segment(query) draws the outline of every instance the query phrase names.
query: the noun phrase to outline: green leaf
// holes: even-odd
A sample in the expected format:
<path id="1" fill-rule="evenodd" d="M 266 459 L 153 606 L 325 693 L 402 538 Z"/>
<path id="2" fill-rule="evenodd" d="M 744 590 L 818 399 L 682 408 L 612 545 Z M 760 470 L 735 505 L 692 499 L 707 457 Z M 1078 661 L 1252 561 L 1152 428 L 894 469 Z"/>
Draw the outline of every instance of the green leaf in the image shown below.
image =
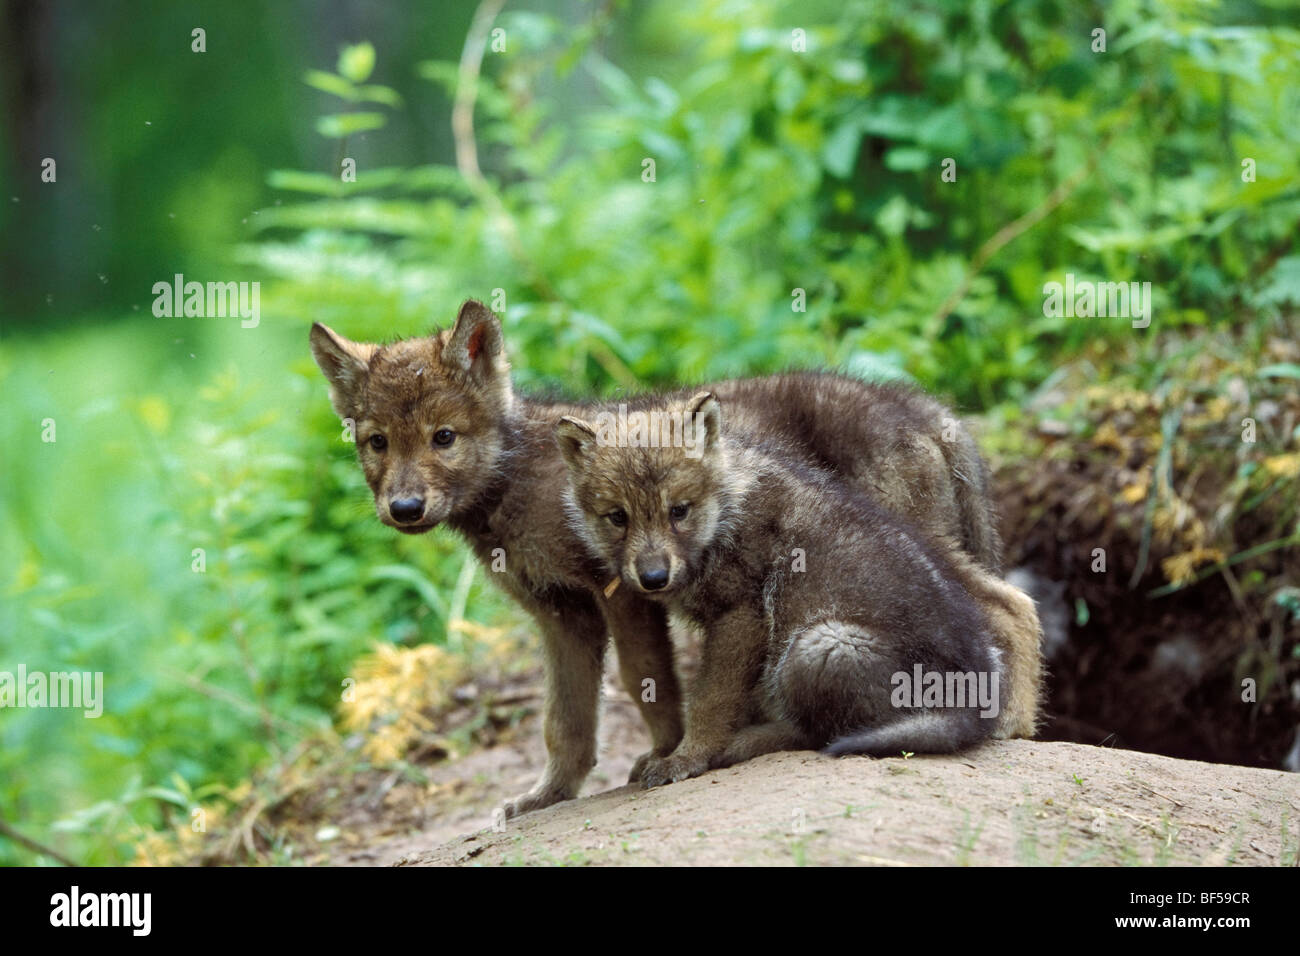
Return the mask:
<path id="1" fill-rule="evenodd" d="M 1250 297 L 1250 302 L 1257 307 L 1265 305 L 1279 306 L 1288 303 L 1300 303 L 1300 256 L 1291 255 L 1280 259 L 1268 275 L 1268 284 L 1257 293 Z"/>
<path id="2" fill-rule="evenodd" d="M 183 794 L 173 789 L 158 786 L 146 788 L 137 799 L 143 799 L 148 798 L 160 800 L 182 808 L 188 808 L 193 802 Z"/>
<path id="3" fill-rule="evenodd" d="M 861 124 L 856 120 L 849 120 L 837 127 L 826 140 L 822 152 L 822 163 L 827 171 L 838 178 L 848 178 L 853 169 L 862 137 Z"/>
<path id="4" fill-rule="evenodd" d="M 373 84 L 360 87 L 356 90 L 358 101 L 378 103 L 396 108 L 401 106 L 402 100 L 399 94 L 394 90 L 386 86 Z"/>
<path id="5" fill-rule="evenodd" d="M 911 147 L 899 147 L 890 150 L 884 157 L 884 163 L 887 168 L 893 171 L 915 171 L 925 169 L 931 162 L 930 155 L 924 150 Z"/>
<path id="6" fill-rule="evenodd" d="M 1294 363 L 1282 363 L 1266 366 L 1258 370 L 1258 376 L 1265 378 L 1293 378 L 1300 379 L 1300 364 Z"/>
<path id="7" fill-rule="evenodd" d="M 1082 627 L 1087 625 L 1090 619 L 1090 609 L 1087 603 L 1083 598 L 1080 597 L 1075 599 L 1075 620 L 1076 626 Z"/>
<path id="8" fill-rule="evenodd" d="M 426 60 L 419 63 L 416 69 L 417 75 L 438 85 L 450 95 L 454 94 L 458 80 L 458 63 L 450 61 Z"/>
<path id="9" fill-rule="evenodd" d="M 876 216 L 876 225 L 885 234 L 889 236 L 901 236 L 906 229 L 909 221 L 910 205 L 902 195 L 894 195 L 881 207 Z"/>
<path id="10" fill-rule="evenodd" d="M 268 174 L 267 181 L 272 188 L 328 196 L 336 196 L 342 194 L 344 185 L 340 179 L 321 173 L 307 172 L 295 170 L 273 170 Z"/>
<path id="11" fill-rule="evenodd" d="M 375 62 L 375 49 L 369 42 L 363 42 L 358 44 L 344 47 L 340 54 L 338 64 L 338 72 L 344 77 L 354 83 L 362 83 L 369 78 L 373 70 Z"/>
<path id="12" fill-rule="evenodd" d="M 332 138 L 342 138 L 357 132 L 378 129 L 384 126 L 386 121 L 384 115 L 374 112 L 359 112 L 343 114 L 330 114 L 322 116 L 316 121 L 316 129 L 322 135 Z"/>
<path id="13" fill-rule="evenodd" d="M 317 89 L 350 101 L 355 101 L 357 97 L 357 88 L 346 79 L 335 74 L 317 70 L 310 70 L 303 77 L 305 83 Z"/>

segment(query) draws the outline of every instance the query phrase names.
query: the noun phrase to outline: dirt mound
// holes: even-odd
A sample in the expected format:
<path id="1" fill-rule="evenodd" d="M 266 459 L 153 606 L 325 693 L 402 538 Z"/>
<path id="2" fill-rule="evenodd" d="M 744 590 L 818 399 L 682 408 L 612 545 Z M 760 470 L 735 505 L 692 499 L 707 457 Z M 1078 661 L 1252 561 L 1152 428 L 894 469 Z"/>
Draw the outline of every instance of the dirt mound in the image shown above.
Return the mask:
<path id="1" fill-rule="evenodd" d="M 1300 776 L 1279 771 L 1191 762 L 1126 750 L 1058 742 L 1016 741 L 989 743 L 958 756 L 836 760 L 808 752 L 775 754 L 651 792 L 623 785 L 635 757 L 649 745 L 637 708 L 618 683 L 614 659 L 607 663 L 598 766 L 585 785 L 583 798 L 505 822 L 493 815 L 503 801 L 531 787 L 545 763 L 536 664 L 494 681 L 480 671 L 471 694 L 463 687 L 453 696 L 474 702 L 447 714 L 396 764 L 372 764 L 364 755 L 366 736 L 323 742 L 290 764 L 255 780 L 243 802 L 212 827 L 188 862 L 354 865 L 633 864 L 1216 864 L 1291 865 L 1300 841 Z"/>
<path id="2" fill-rule="evenodd" d="M 490 817 L 473 821 L 486 828 L 441 844 L 409 838 L 397 865 L 740 865 L 789 864 L 964 865 L 1295 864 L 1300 827 L 1300 778 L 1283 772 L 1180 761 L 1159 756 L 1066 743 L 1011 741 L 988 744 L 960 756 L 837 760 L 806 752 L 774 754 L 650 792 L 630 785 L 535 812 L 492 829 Z"/>
<path id="3" fill-rule="evenodd" d="M 342 838 L 318 847 L 314 860 L 337 865 L 872 864 L 1043 865 L 1182 864 L 1293 865 L 1300 845 L 1300 776 L 1279 771 L 1198 763 L 1132 751 L 1059 742 L 1017 741 L 990 743 L 956 756 L 836 760 L 808 752 L 778 753 L 653 791 L 622 785 L 634 758 L 649 743 L 635 706 L 618 683 L 610 661 L 602 710 L 600 762 L 578 799 L 506 822 L 493 814 L 503 800 L 530 787 L 545 762 L 539 722 L 532 713 L 496 744 L 432 766 L 423 782 L 370 770 L 364 775 L 367 800 L 351 799 L 319 819 L 339 825 Z"/>

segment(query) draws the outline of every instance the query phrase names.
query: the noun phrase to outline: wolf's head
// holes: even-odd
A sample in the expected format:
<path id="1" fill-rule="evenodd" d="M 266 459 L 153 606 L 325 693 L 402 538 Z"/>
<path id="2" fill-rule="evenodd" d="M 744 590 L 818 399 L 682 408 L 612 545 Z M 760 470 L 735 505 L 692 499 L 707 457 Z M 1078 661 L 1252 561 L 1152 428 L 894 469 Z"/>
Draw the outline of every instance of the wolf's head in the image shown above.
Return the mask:
<path id="1" fill-rule="evenodd" d="M 658 413 L 687 424 L 680 432 L 688 440 L 677 443 L 649 443 L 621 432 L 610 414 L 597 424 L 566 416 L 556 427 L 556 439 L 570 473 L 567 506 L 575 527 L 594 553 L 635 590 L 653 596 L 669 595 L 693 576 L 704 551 L 717 534 L 724 515 L 728 482 L 725 449 L 721 442 L 721 409 L 715 396 L 702 392 L 680 407 Z"/>
<path id="2" fill-rule="evenodd" d="M 309 337 L 314 358 L 329 382 L 331 402 L 341 418 L 353 421 L 358 455 L 381 521 L 408 534 L 423 533 L 470 505 L 495 475 L 503 444 L 503 428 L 512 411 L 513 397 L 500 325 L 494 315 L 481 303 L 470 299 L 462 305 L 453 328 L 434 336 L 382 345 L 354 343 L 316 322 Z"/>

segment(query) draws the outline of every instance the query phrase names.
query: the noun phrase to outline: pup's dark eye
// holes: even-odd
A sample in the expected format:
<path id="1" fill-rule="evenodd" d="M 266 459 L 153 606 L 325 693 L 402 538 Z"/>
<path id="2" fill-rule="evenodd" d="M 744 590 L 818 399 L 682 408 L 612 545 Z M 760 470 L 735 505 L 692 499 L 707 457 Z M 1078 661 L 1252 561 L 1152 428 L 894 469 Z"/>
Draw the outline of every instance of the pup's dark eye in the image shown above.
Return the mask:
<path id="1" fill-rule="evenodd" d="M 385 436 L 381 434 L 373 434 L 369 439 L 369 443 L 372 448 L 377 451 L 383 451 L 387 446 L 387 440 Z"/>
<path id="2" fill-rule="evenodd" d="M 622 509 L 617 509 L 605 515 L 611 524 L 617 527 L 621 528 L 626 526 L 628 519 L 626 512 Z"/>
<path id="3" fill-rule="evenodd" d="M 680 521 L 685 519 L 690 509 L 689 503 L 682 503 L 673 506 L 670 510 L 670 515 L 673 521 Z"/>
<path id="4" fill-rule="evenodd" d="M 456 435 L 452 430 L 444 428 L 437 431 L 433 437 L 433 442 L 435 446 L 442 447 L 446 447 L 452 444 L 455 439 Z"/>

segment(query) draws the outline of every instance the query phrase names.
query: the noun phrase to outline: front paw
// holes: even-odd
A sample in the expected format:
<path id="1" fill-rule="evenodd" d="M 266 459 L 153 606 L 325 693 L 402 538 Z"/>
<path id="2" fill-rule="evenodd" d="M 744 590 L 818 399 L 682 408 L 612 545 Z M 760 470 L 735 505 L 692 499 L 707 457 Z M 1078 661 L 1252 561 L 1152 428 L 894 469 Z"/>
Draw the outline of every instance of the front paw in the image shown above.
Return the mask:
<path id="1" fill-rule="evenodd" d="M 649 788 L 680 781 L 700 775 L 709 769 L 709 761 L 707 756 L 691 753 L 675 752 L 667 757 L 656 757 L 650 754 L 640 775 L 641 782 L 644 787 Z"/>
<path id="2" fill-rule="evenodd" d="M 543 808 L 565 800 L 570 799 L 571 795 L 556 787 L 539 784 L 537 787 L 522 795 L 504 803 L 503 808 L 505 818 L 510 819 L 531 811 Z"/>
<path id="3" fill-rule="evenodd" d="M 629 773 L 627 782 L 630 784 L 640 782 L 649 763 L 654 760 L 662 760 L 669 755 L 653 749 L 640 754 L 635 761 Z"/>

